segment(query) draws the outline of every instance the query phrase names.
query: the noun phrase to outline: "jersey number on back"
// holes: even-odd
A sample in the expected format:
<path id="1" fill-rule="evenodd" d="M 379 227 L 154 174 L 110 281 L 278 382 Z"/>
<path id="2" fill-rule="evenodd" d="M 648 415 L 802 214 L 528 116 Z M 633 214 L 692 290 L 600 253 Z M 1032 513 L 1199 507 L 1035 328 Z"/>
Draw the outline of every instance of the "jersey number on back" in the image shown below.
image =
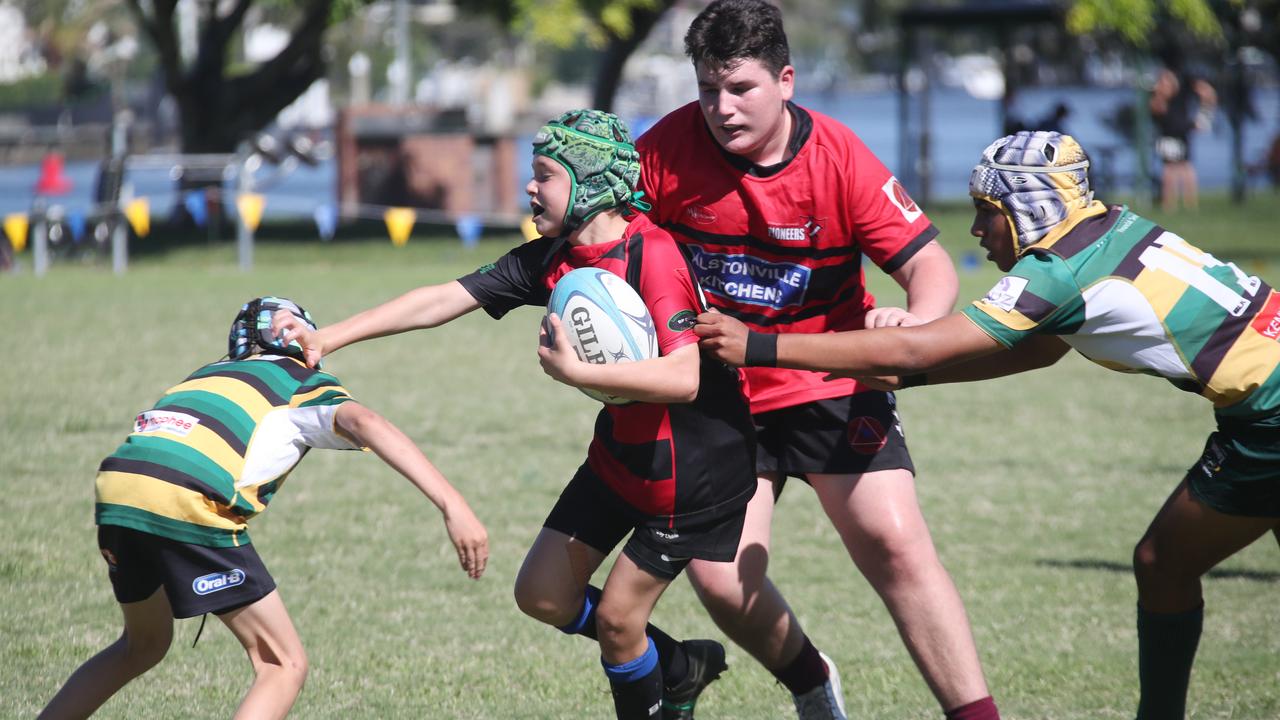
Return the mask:
<path id="1" fill-rule="evenodd" d="M 1145 268 L 1162 271 L 1171 275 L 1202 293 L 1234 317 L 1241 316 L 1249 306 L 1249 301 L 1241 292 L 1252 298 L 1261 286 L 1260 280 L 1255 276 L 1248 276 L 1233 263 L 1223 263 L 1211 255 L 1192 246 L 1180 237 L 1166 231 L 1141 253 L 1139 260 Z M 1234 275 L 1240 290 L 1235 289 L 1208 273 L 1207 268 L 1228 267 Z"/>

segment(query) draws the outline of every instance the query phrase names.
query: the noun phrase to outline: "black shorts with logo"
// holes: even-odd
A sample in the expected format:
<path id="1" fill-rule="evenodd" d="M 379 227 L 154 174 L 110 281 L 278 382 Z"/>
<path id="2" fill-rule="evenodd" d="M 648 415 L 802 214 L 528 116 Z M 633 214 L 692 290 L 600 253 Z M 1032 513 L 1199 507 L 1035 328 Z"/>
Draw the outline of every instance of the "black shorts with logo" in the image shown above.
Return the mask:
<path id="1" fill-rule="evenodd" d="M 1218 417 L 1218 430 L 1210 435 L 1200 458 L 1187 472 L 1186 481 L 1192 494 L 1209 507 L 1224 514 L 1255 517 L 1280 517 L 1280 415 L 1249 420 Z"/>
<path id="2" fill-rule="evenodd" d="M 276 585 L 252 545 L 228 548 L 216 548 L 184 543 L 119 526 L 101 525 L 98 530 L 98 541 L 101 554 L 108 565 L 109 575 L 117 601 L 123 604 L 142 601 L 151 596 L 158 587 L 164 587 L 175 618 L 188 618 L 210 612 L 223 614 L 257 601 L 275 589 Z"/>
<path id="3" fill-rule="evenodd" d="M 745 501 L 734 511 L 691 520 L 695 525 L 681 525 L 678 516 L 671 527 L 649 527 L 637 521 L 636 511 L 630 508 L 591 473 L 580 470 L 565 488 L 542 526 L 574 538 L 605 554 L 609 554 L 623 537 L 632 533 L 622 551 L 641 568 L 655 577 L 670 581 L 675 579 L 693 558 L 727 563 L 735 558 L 745 519 Z"/>
<path id="4" fill-rule="evenodd" d="M 896 411 L 896 399 L 892 393 L 869 391 L 838 398 L 826 399 L 757 414 L 753 416 L 757 433 L 757 471 L 804 478 L 811 473 L 838 474 L 861 474 L 874 471 L 898 469 L 915 470 L 907 448 L 901 422 Z"/>

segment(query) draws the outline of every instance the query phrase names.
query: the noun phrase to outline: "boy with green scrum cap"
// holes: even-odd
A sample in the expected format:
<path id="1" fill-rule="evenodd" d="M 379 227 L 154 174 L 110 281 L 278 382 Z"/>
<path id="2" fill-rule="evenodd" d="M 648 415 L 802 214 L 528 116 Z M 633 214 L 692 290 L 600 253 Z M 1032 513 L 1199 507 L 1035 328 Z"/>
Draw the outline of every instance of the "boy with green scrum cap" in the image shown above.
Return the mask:
<path id="1" fill-rule="evenodd" d="M 535 137 L 531 179 L 525 188 L 540 237 L 514 249 L 495 262 L 455 281 L 417 289 L 335 325 L 315 330 L 282 312 L 275 329 L 302 344 L 309 362 L 355 341 L 440 325 L 481 307 L 497 319 L 520 305 L 545 305 L 556 280 L 577 267 L 602 268 L 626 280 L 644 301 L 657 329 L 659 358 L 606 366 L 581 361 L 568 342 L 558 318 L 552 315 L 537 352 L 544 371 L 560 382 L 634 400 L 601 409 L 586 459 L 553 507 L 526 557 L 516 582 L 516 602 L 524 613 L 567 632 L 597 639 L 618 718 L 691 718 L 699 692 L 725 669 L 723 647 L 713 641 L 675 641 L 647 622 L 662 592 L 693 558 L 726 563 L 736 555 L 746 505 L 754 491 L 754 433 L 736 373 L 719 362 L 700 357 L 691 319 L 705 308 L 687 260 L 670 235 L 644 218 L 638 157 L 625 124 L 613 114 L 578 109 L 544 125 Z M 589 584 L 592 575 L 623 538 L 628 538 L 602 589 Z"/>

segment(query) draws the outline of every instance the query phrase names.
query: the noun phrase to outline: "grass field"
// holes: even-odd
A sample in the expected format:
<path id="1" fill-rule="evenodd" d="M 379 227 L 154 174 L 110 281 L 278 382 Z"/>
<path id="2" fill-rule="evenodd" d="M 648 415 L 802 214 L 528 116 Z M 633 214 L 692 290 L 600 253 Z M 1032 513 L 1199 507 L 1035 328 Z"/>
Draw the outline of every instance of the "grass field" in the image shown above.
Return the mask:
<path id="1" fill-rule="evenodd" d="M 534 356 L 538 311 L 529 307 L 498 323 L 478 313 L 436 330 L 370 342 L 339 352 L 327 364 L 357 397 L 401 425 L 467 496 L 490 530 L 493 552 L 488 575 L 474 583 L 459 572 L 436 512 L 410 485 L 371 456 L 316 451 L 295 472 L 253 534 L 309 651 L 313 670 L 293 715 L 300 718 L 571 718 L 611 716 L 611 703 L 594 647 L 521 616 L 510 597 L 514 574 L 542 519 L 585 451 L 596 405 L 542 375 Z M 259 245 L 254 273 L 237 273 L 233 247 L 187 249 L 136 263 L 124 278 L 97 267 L 57 267 L 45 278 L 0 276 L 0 393 L 0 484 L 0 717 L 32 717 L 77 664 L 118 635 L 119 616 L 94 542 L 91 483 L 97 463 L 126 435 L 132 417 L 188 372 L 225 352 L 225 330 L 240 302 L 266 292 L 297 298 L 324 324 L 415 286 L 454 278 L 501 254 L 515 239 L 464 250 L 454 243 Z M 1131 548 L 1185 468 L 1195 460 L 1213 420 L 1207 403 L 1153 378 L 1118 375 L 1071 356 L 1051 370 L 980 385 L 914 389 L 900 394 L 922 504 L 944 561 L 965 598 L 991 687 L 1007 719 L 1131 718 L 1136 701 L 1135 592 L 1129 569 Z M 852 566 L 808 488 L 795 482 L 780 499 L 771 572 L 815 640 L 839 665 L 852 718 L 928 718 L 940 716 L 878 599 Z M 1269 537 L 1228 562 L 1207 578 L 1205 631 L 1191 689 L 1191 718 L 1280 718 L 1280 562 Z M 251 679 L 236 640 L 215 621 L 192 650 L 198 621 L 181 621 L 167 661 L 114 698 L 99 714 L 105 718 L 214 718 L 227 716 Z M 1211 201 L 1200 215 L 1169 219 L 1170 229 L 1279 283 L 1273 202 L 1258 201 L 1242 211 Z M 698 717 L 761 719 L 793 716 L 787 692 L 737 648 L 730 649 L 730 671 L 703 696 Z M 654 620 L 677 636 L 722 637 L 699 607 L 686 581 L 678 580 L 660 604 Z M 969 250 L 968 213 L 962 208 L 933 213 L 955 258 Z M 985 266 L 962 274 L 962 302 L 982 294 L 998 276 Z M 868 274 L 891 303 L 899 297 L 874 268 Z"/>

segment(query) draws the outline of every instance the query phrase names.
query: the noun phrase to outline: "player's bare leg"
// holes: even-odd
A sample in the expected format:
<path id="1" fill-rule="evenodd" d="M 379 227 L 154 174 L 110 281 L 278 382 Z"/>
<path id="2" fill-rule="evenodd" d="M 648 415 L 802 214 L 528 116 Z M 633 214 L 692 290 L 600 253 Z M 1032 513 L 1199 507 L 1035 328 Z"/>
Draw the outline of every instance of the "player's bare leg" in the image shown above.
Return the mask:
<path id="1" fill-rule="evenodd" d="M 1280 523 L 1277 519 L 1228 515 L 1215 511 L 1194 498 L 1184 481 L 1172 493 L 1134 550 L 1134 566 L 1139 594 L 1138 616 L 1140 696 L 1138 720 L 1153 720 L 1184 716 L 1187 688 L 1201 629 L 1203 613 L 1202 576 L 1216 565 L 1268 532 L 1275 532 Z"/>
<path id="2" fill-rule="evenodd" d="M 861 475 L 811 475 L 809 479 L 824 510 L 838 532 L 852 560 L 884 601 L 912 658 L 943 710 L 952 710 L 989 697 L 964 606 L 952 580 L 939 559 L 919 506 L 912 474 L 904 469 L 867 472 Z"/>
<path id="3" fill-rule="evenodd" d="M 254 682 L 239 706 L 234 717 L 243 720 L 284 719 L 296 700 L 304 684 L 308 669 L 308 661 L 299 637 L 277 589 L 262 598 L 246 606 L 218 616 L 245 648 L 255 673 Z"/>
<path id="4" fill-rule="evenodd" d="M 163 588 L 158 588 L 152 596 L 139 602 L 121 604 L 125 628 L 120 638 L 81 665 L 71 676 L 38 717 L 42 720 L 87 718 L 125 685 L 157 664 L 166 654 L 173 636 L 172 610 Z"/>
<path id="5" fill-rule="evenodd" d="M 517 604 L 521 611 L 533 618 L 556 627 L 561 627 L 573 621 L 583 607 L 584 593 L 592 575 L 607 556 L 596 549 L 554 529 L 542 528 L 526 556 L 516 579 L 515 596 Z"/>
<path id="6" fill-rule="evenodd" d="M 731 564 L 692 560 L 686 571 L 702 603 L 721 630 L 768 669 L 776 669 L 788 664 L 800 651 L 805 638 L 799 622 L 780 593 L 767 576 L 774 504 L 773 475 L 762 474 L 756 494 L 749 503 L 737 556 Z"/>
<path id="7" fill-rule="evenodd" d="M 602 661 L 611 686 L 618 718 L 649 718 L 660 705 L 663 697 L 663 677 L 655 646 L 646 633 L 649 616 L 671 581 L 658 578 L 641 569 L 630 557 L 623 553 L 618 556 L 604 586 L 596 619 Z"/>

